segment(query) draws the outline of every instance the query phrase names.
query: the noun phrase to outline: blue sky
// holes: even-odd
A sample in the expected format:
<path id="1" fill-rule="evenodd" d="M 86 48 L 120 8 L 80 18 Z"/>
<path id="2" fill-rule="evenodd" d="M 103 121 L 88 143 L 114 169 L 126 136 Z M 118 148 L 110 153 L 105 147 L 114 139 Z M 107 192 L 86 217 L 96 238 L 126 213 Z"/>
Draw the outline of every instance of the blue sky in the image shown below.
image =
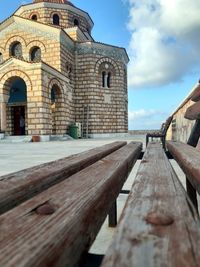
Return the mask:
<path id="1" fill-rule="evenodd" d="M 93 0 L 71 0 L 73 4 L 89 13 L 95 24 L 92 34 L 95 40 L 114 45 L 121 46 L 126 48 L 130 58 L 129 69 L 129 129 L 154 129 L 159 128 L 161 124 L 176 108 L 180 104 L 200 78 L 200 15 L 199 17 L 200 4 L 200 0 L 108 0 L 95 1 Z M 12 1 L 0 0 L 0 21 L 2 21 L 12 14 L 21 4 L 33 2 L 31 1 L 13 0 Z"/>

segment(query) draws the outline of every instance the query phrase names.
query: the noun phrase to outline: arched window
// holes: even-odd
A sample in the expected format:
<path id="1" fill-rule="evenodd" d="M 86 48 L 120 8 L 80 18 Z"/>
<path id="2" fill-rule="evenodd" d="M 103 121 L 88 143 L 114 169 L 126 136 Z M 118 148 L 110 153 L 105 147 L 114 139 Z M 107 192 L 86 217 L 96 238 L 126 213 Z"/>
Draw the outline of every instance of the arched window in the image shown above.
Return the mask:
<path id="1" fill-rule="evenodd" d="M 104 70 L 102 73 L 102 87 L 106 87 L 106 72 Z"/>
<path id="2" fill-rule="evenodd" d="M 3 61 L 3 55 L 4 54 L 0 53 L 0 65 Z"/>
<path id="3" fill-rule="evenodd" d="M 10 49 L 10 56 L 17 57 L 17 58 L 21 58 L 22 56 L 22 46 L 20 42 L 15 42 L 11 44 Z"/>
<path id="4" fill-rule="evenodd" d="M 31 16 L 31 19 L 35 21 L 37 21 L 37 14 L 36 16 L 35 14 Z"/>
<path id="5" fill-rule="evenodd" d="M 111 75 L 110 71 L 107 75 L 107 87 L 110 88 L 111 80 Z"/>
<path id="6" fill-rule="evenodd" d="M 78 19 L 74 19 L 74 26 L 79 26 L 79 20 Z"/>
<path id="7" fill-rule="evenodd" d="M 102 63 L 98 66 L 98 74 L 100 86 L 104 88 L 110 88 L 112 87 L 113 77 L 115 77 L 116 71 L 115 73 L 115 68 L 113 64 L 107 61 L 104 61 L 101 58 Z"/>
<path id="8" fill-rule="evenodd" d="M 58 14 L 54 14 L 53 17 L 53 24 L 56 25 L 60 25 L 60 18 Z"/>
<path id="9" fill-rule="evenodd" d="M 38 47 L 34 47 L 31 49 L 30 56 L 30 60 L 33 62 L 37 62 L 41 61 L 41 49 Z"/>
<path id="10" fill-rule="evenodd" d="M 102 87 L 109 88 L 110 88 L 111 84 L 111 72 L 109 72 L 103 71 L 102 74 Z"/>
<path id="11" fill-rule="evenodd" d="M 58 85 L 54 84 L 51 89 L 51 102 L 52 104 L 61 100 L 60 97 L 61 99 L 61 91 Z"/>
<path id="12" fill-rule="evenodd" d="M 54 104 L 56 99 L 56 91 L 54 87 L 51 89 L 51 103 Z"/>
<path id="13" fill-rule="evenodd" d="M 62 95 L 60 87 L 56 84 L 54 84 L 51 88 L 51 96 L 50 94 L 51 99 L 51 103 L 52 119 L 52 134 L 58 134 L 58 131 L 60 131 L 62 126 L 60 124 L 59 117 L 62 116 L 62 111 L 63 113 L 62 106 Z"/>

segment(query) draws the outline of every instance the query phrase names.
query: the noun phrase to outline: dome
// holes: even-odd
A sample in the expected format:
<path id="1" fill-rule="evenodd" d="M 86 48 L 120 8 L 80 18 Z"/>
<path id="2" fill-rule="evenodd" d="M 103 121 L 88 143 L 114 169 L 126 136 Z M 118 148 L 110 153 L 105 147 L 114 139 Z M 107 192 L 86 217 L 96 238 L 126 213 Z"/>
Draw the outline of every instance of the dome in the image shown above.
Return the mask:
<path id="1" fill-rule="evenodd" d="M 34 3 L 45 2 L 54 3 L 63 4 L 67 4 L 73 6 L 74 6 L 70 1 L 66 0 L 34 0 Z"/>

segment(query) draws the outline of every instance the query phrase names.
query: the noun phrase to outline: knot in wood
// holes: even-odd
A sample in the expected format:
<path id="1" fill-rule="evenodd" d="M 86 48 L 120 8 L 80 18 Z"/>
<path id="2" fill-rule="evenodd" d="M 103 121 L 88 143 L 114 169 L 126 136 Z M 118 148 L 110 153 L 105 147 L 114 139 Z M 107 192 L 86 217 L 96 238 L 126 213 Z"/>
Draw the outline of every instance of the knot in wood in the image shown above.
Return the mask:
<path id="1" fill-rule="evenodd" d="M 37 214 L 42 215 L 50 215 L 54 213 L 55 212 L 55 208 L 49 203 L 46 203 L 40 206 L 35 210 Z"/>
<path id="2" fill-rule="evenodd" d="M 145 219 L 147 222 L 147 223 L 160 226 L 167 226 L 173 224 L 174 220 L 171 215 L 165 213 L 157 212 L 150 212 Z"/>

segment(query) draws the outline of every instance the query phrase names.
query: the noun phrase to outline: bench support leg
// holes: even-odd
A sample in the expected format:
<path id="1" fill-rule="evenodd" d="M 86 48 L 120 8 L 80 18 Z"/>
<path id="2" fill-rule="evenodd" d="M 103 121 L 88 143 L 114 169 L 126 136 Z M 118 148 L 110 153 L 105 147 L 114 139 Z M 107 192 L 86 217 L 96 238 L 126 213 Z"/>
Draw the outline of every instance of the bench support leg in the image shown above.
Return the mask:
<path id="1" fill-rule="evenodd" d="M 186 187 L 188 195 L 193 204 L 196 209 L 196 210 L 198 214 L 198 206 L 197 195 L 196 191 L 193 186 L 190 182 L 186 176 Z"/>
<path id="2" fill-rule="evenodd" d="M 198 120 L 196 120 L 195 125 L 194 125 L 189 138 L 187 144 L 192 146 L 195 147 L 197 146 L 200 135 L 200 119 Z"/>
<path id="3" fill-rule="evenodd" d="M 166 143 L 165 136 L 162 136 L 161 139 L 162 145 L 165 152 L 166 150 L 166 146 L 165 141 Z"/>
<path id="4" fill-rule="evenodd" d="M 98 255 L 89 253 L 85 253 L 82 257 L 82 258 L 79 263 L 76 267 L 100 267 L 101 264 L 103 259 L 104 255 Z"/>
<path id="5" fill-rule="evenodd" d="M 116 227 L 117 225 L 117 201 L 116 201 L 113 203 L 108 215 L 108 223 L 109 227 Z"/>
<path id="6" fill-rule="evenodd" d="M 146 148 L 147 146 L 149 141 L 149 137 L 146 135 Z"/>
<path id="7" fill-rule="evenodd" d="M 195 147 L 197 146 L 199 140 L 200 134 L 200 120 L 196 120 L 195 124 L 194 125 L 189 138 L 187 144 L 192 146 Z M 190 182 L 188 178 L 186 178 L 186 184 L 187 192 L 198 213 L 198 206 L 197 195 L 196 191 L 193 186 Z"/>

